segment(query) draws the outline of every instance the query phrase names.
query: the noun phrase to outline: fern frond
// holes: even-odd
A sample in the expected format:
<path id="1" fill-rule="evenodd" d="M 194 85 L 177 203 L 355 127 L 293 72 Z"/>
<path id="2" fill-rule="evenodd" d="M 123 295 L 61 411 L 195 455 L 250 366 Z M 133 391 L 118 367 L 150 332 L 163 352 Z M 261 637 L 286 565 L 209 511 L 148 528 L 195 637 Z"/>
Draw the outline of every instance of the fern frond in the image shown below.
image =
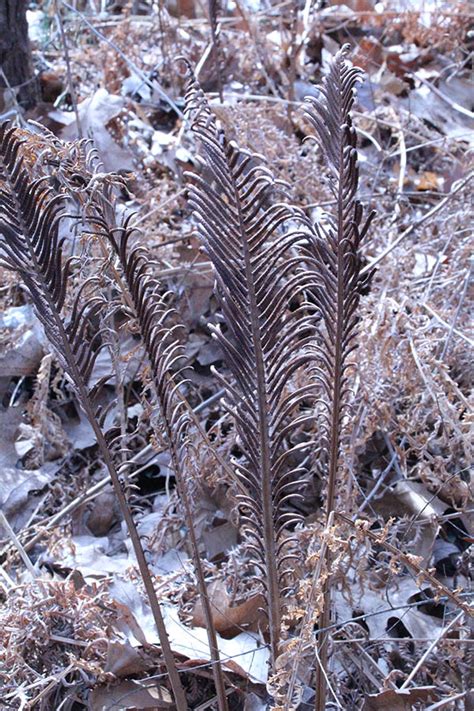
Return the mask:
<path id="1" fill-rule="evenodd" d="M 66 356 L 73 360 L 75 370 L 84 383 L 88 381 L 98 354 L 104 345 L 92 325 L 103 303 L 100 295 L 94 295 L 94 278 L 87 279 L 76 294 L 69 317 L 59 318 L 66 296 L 67 286 L 73 263 L 72 258 L 63 259 L 65 237 L 59 236 L 59 225 L 64 213 L 64 196 L 53 191 L 45 178 L 31 180 L 21 152 L 22 141 L 17 138 L 16 130 L 3 125 L 0 130 L 1 155 L 0 170 L 0 194 L 1 266 L 18 273 L 30 292 L 39 318 L 64 370 L 69 373 Z M 67 352 L 56 344 L 62 340 L 63 332 L 68 343 Z"/>
<path id="2" fill-rule="evenodd" d="M 367 276 L 361 276 L 362 260 L 360 245 L 373 217 L 373 212 L 362 226 L 363 208 L 356 199 L 358 176 L 356 134 L 352 124 L 350 112 L 353 104 L 357 82 L 361 80 L 362 71 L 350 66 L 345 59 L 349 48 L 347 44 L 336 55 L 321 88 L 321 98 L 306 98 L 305 116 L 316 132 L 318 141 L 329 164 L 331 172 L 331 188 L 336 201 L 335 213 L 328 217 L 328 226 L 316 225 L 318 236 L 309 241 L 308 257 L 310 266 L 316 275 L 315 286 L 312 291 L 324 325 L 324 332 L 318 346 L 321 364 L 318 374 L 319 382 L 323 385 L 325 400 L 324 429 L 322 443 L 322 452 L 328 479 L 326 519 L 334 508 L 337 474 L 344 431 L 348 421 L 347 414 L 350 397 L 349 371 L 351 367 L 350 356 L 355 347 L 358 317 L 357 312 L 361 293 L 367 285 Z"/>
<path id="3" fill-rule="evenodd" d="M 25 166 L 22 153 L 22 140 L 18 138 L 16 130 L 4 124 L 0 129 L 0 265 L 17 273 L 27 287 L 37 315 L 64 371 L 69 376 L 81 405 L 93 429 L 101 455 L 110 475 L 121 510 L 126 522 L 157 628 L 177 706 L 182 711 L 187 709 L 186 699 L 169 642 L 163 618 L 137 530 L 121 484 L 119 474 L 93 405 L 93 394 L 88 387 L 88 380 L 98 353 L 104 345 L 100 330 L 94 334 L 94 318 L 104 302 L 99 296 L 85 294 L 91 285 L 90 281 L 82 285 L 75 297 L 70 315 L 65 315 L 64 308 L 72 260 L 63 258 L 64 238 L 60 238 L 60 224 L 65 215 L 62 205 L 63 199 L 45 179 L 33 180 Z"/>
<path id="4" fill-rule="evenodd" d="M 180 390 L 184 383 L 181 374 L 185 359 L 183 349 L 178 337 L 178 331 L 183 328 L 175 318 L 176 313 L 169 303 L 169 294 L 163 293 L 162 286 L 152 273 L 150 267 L 150 256 L 137 240 L 140 232 L 131 225 L 132 217 L 127 218 L 122 225 L 116 226 L 114 201 L 100 192 L 91 198 L 89 206 L 93 211 L 95 223 L 111 245 L 117 258 L 122 276 L 122 282 L 128 291 L 123 296 L 132 310 L 131 316 L 136 320 L 150 366 L 158 404 L 165 442 L 170 455 L 180 498 L 184 508 L 186 523 L 189 533 L 193 563 L 196 574 L 205 617 L 219 707 L 219 711 L 227 711 L 227 700 L 216 635 L 194 523 L 190 487 L 192 477 L 197 478 L 194 464 L 197 460 L 194 456 L 190 432 L 191 422 L 190 414 Z M 174 320 L 174 325 L 167 325 Z"/>
<path id="5" fill-rule="evenodd" d="M 329 165 L 331 173 L 330 185 L 336 201 L 335 212 L 329 216 L 327 226 L 316 226 L 317 233 L 309 241 L 305 253 L 309 267 L 315 274 L 314 285 L 310 290 L 319 310 L 322 321 L 322 331 L 318 344 L 319 364 L 316 377 L 322 388 L 322 429 L 319 446 L 319 468 L 327 482 L 326 523 L 334 510 L 343 442 L 350 422 L 349 412 L 351 396 L 350 372 L 352 367 L 351 355 L 356 346 L 359 300 L 368 278 L 361 275 L 362 263 L 360 244 L 368 229 L 374 213 L 370 214 L 364 224 L 362 207 L 356 198 L 358 179 L 356 136 L 350 113 L 354 100 L 357 83 L 361 80 L 362 72 L 357 68 L 351 67 L 346 59 L 349 48 L 347 44 L 336 54 L 320 89 L 321 97 L 306 99 L 305 116 L 315 131 L 318 142 Z M 321 711 L 325 708 L 326 690 L 327 635 L 324 631 L 319 637 L 320 663 L 317 674 L 316 708 Z M 320 628 L 325 631 L 330 621 L 330 590 L 326 584 L 324 609 L 320 621 Z"/>
<path id="6" fill-rule="evenodd" d="M 215 268 L 216 288 L 226 326 L 226 332 L 218 328 L 212 330 L 223 351 L 234 381 L 225 383 L 231 413 L 235 420 L 246 462 L 236 462 L 236 472 L 240 486 L 238 495 L 242 533 L 255 566 L 260 572 L 265 592 L 269 624 L 272 665 L 280 652 L 282 615 L 285 609 L 285 593 L 291 582 L 290 561 L 297 556 L 290 530 L 299 518 L 288 510 L 288 503 L 297 496 L 301 471 L 292 468 L 289 462 L 294 449 L 286 444 L 292 431 L 312 416 L 304 407 L 311 398 L 312 385 L 303 386 L 293 392 L 288 387 L 294 372 L 310 364 L 312 357 L 309 347 L 313 325 L 303 303 L 291 313 L 289 303 L 303 293 L 309 275 L 302 272 L 297 273 L 298 256 L 292 254 L 291 249 L 304 239 L 302 215 L 284 204 L 268 204 L 274 181 L 271 174 L 256 157 L 229 142 L 220 129 L 198 84 L 190 72 L 186 98 L 187 115 L 200 146 L 200 153 L 206 163 L 207 179 L 194 175 L 190 176 L 189 199 L 205 249 Z M 291 221 L 296 229 L 286 229 Z"/>

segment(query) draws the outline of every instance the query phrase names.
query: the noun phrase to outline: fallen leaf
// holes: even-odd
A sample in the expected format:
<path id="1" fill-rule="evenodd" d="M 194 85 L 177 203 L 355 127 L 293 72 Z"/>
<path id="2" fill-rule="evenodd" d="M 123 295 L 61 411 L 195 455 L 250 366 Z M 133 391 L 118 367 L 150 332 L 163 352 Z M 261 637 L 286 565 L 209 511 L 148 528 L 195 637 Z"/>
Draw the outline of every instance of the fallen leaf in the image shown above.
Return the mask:
<path id="1" fill-rule="evenodd" d="M 7 308 L 0 316 L 0 377 L 8 377 L 30 375 L 37 371 L 44 353 L 44 343 L 45 339 L 42 327 L 34 314 L 31 305 Z"/>
<path id="2" fill-rule="evenodd" d="M 95 536 L 105 536 L 110 530 L 117 517 L 116 502 L 116 496 L 111 486 L 96 497 L 91 504 L 85 523 L 89 531 Z"/>
<path id="3" fill-rule="evenodd" d="M 371 37 L 369 36 L 361 39 L 356 49 L 352 60 L 355 66 L 358 66 L 369 73 L 380 67 L 383 62 L 384 52 L 382 45 L 375 37 Z"/>
<path id="4" fill-rule="evenodd" d="M 172 709 L 174 705 L 170 695 L 166 688 L 157 686 L 145 686 L 146 682 L 130 681 L 123 681 L 115 686 L 102 686 L 94 688 L 90 695 L 88 705 L 89 711 L 125 711 L 128 709 L 147 709 L 150 711 L 154 711 L 158 709 Z"/>
<path id="5" fill-rule="evenodd" d="M 361 711 L 411 711 L 415 703 L 430 701 L 438 699 L 439 695 L 434 686 L 402 690 L 396 689 L 388 689 L 376 694 L 366 696 L 364 705 Z"/>
<path id="6" fill-rule="evenodd" d="M 212 582 L 208 589 L 208 594 L 210 599 L 214 624 L 217 631 L 227 637 L 235 636 L 242 631 L 242 627 L 248 627 L 254 623 L 262 617 L 261 608 L 265 605 L 263 594 L 255 595 L 244 602 L 236 606 L 231 607 L 231 599 L 227 591 L 225 583 L 221 580 Z M 198 627 L 206 627 L 206 622 L 200 597 L 195 606 L 192 620 L 194 625 Z"/>
<path id="7" fill-rule="evenodd" d="M 369 631 L 369 639 L 374 640 L 392 635 L 396 636 L 396 623 L 401 622 L 411 636 L 416 639 L 433 639 L 444 629 L 442 620 L 424 613 L 416 606 L 410 607 L 415 597 L 419 595 L 421 591 L 412 577 L 403 577 L 393 581 L 392 585 L 382 590 L 372 590 L 367 586 L 362 590 L 354 585 L 351 594 L 351 601 L 338 590 L 335 594 L 335 606 L 338 622 L 346 622 L 352 619 L 367 615 L 361 624 L 366 625 Z"/>
<path id="8" fill-rule="evenodd" d="M 419 175 L 415 181 L 415 189 L 418 191 L 425 191 L 430 190 L 437 191 L 441 189 L 444 181 L 442 176 L 439 176 L 435 173 L 431 171 L 424 171 Z"/>
<path id="9" fill-rule="evenodd" d="M 26 470 L 6 468 L 0 470 L 0 507 L 14 531 L 19 531 L 28 520 L 38 504 L 38 496 L 34 496 L 34 492 L 40 494 L 53 479 L 58 467 L 45 465 L 41 470 Z"/>
<path id="10" fill-rule="evenodd" d="M 138 649 L 134 649 L 127 640 L 120 642 L 115 640 L 111 640 L 108 647 L 106 664 L 104 668 L 105 672 L 114 674 L 117 677 L 126 677 L 135 674 L 140 674 L 148 670 L 151 664 Z"/>
<path id="11" fill-rule="evenodd" d="M 269 652 L 267 645 L 263 644 L 258 633 L 242 632 L 232 639 L 225 639 L 217 633 L 217 641 L 223 665 L 241 676 L 257 683 L 267 683 Z M 109 590 L 109 595 L 123 605 L 122 614 L 126 607 L 139 628 L 139 632 L 127 628 L 127 622 L 121 629 L 133 647 L 144 643 L 156 645 L 160 644 L 152 613 L 141 597 L 137 588 L 131 583 L 115 579 Z M 177 609 L 169 605 L 162 605 L 162 611 L 168 635 L 173 652 L 182 655 L 194 663 L 211 660 L 211 657 L 206 629 L 199 627 L 188 627 L 180 621 Z M 136 638 L 143 635 L 142 640 Z"/>
<path id="12" fill-rule="evenodd" d="M 123 148 L 115 141 L 107 126 L 110 121 L 120 114 L 125 105 L 123 97 L 111 94 L 105 88 L 100 88 L 92 96 L 87 98 L 78 105 L 79 119 L 83 133 L 92 139 L 106 171 L 127 170 L 133 170 L 133 161 L 131 152 Z M 75 121 L 62 131 L 61 137 L 67 141 L 77 137 L 77 125 Z"/>
<path id="13" fill-rule="evenodd" d="M 129 567 L 135 565 L 135 558 L 124 553 L 111 555 L 110 542 L 107 537 L 97 537 L 90 535 L 77 535 L 67 539 L 60 540 L 54 547 L 53 552 L 55 560 L 65 567 L 79 570 L 87 581 L 105 577 L 111 573 L 122 573 Z"/>
<path id="14" fill-rule="evenodd" d="M 398 517 L 408 516 L 424 524 L 411 526 L 404 540 L 404 547 L 407 551 L 422 557 L 424 565 L 428 565 L 439 526 L 436 519 L 445 512 L 446 506 L 437 497 L 430 493 L 423 483 L 403 480 L 398 482 L 373 502 L 374 511 L 388 521 L 395 510 Z"/>

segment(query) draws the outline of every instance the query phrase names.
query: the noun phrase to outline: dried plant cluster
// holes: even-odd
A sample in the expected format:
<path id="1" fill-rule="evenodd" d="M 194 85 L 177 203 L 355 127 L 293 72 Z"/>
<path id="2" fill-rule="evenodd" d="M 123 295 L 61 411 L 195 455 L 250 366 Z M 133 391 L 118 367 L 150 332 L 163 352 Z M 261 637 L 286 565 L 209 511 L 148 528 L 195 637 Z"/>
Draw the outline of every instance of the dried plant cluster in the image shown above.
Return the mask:
<path id="1" fill-rule="evenodd" d="M 432 552 L 425 533 L 437 527 L 430 499 L 416 510 L 417 487 L 398 485 L 408 513 L 395 523 L 383 514 L 391 506 L 374 492 L 358 509 L 355 493 L 367 483 L 354 478 L 354 459 L 378 455 L 383 445 L 394 456 L 391 432 L 406 430 L 405 441 L 397 443 L 398 466 L 416 455 L 416 478 L 427 484 L 437 501 L 451 502 L 452 510 L 443 521 L 447 539 L 461 520 L 455 509 L 469 497 L 464 481 L 453 468 L 469 464 L 466 418 L 458 403 L 467 401 L 462 373 L 456 382 L 434 355 L 419 358 L 421 314 L 409 304 L 391 309 L 371 294 L 372 271 L 360 251 L 375 215 L 365 216 L 358 200 L 359 170 L 352 108 L 361 72 L 350 64 L 346 46 L 336 54 L 316 97 L 307 99 L 304 113 L 309 135 L 316 140 L 329 172 L 330 208 L 316 222 L 310 219 L 298 185 L 298 205 L 284 200 L 285 187 L 259 155 L 240 148 L 226 133 L 187 63 L 186 124 L 194 142 L 197 169 L 186 174 L 187 201 L 198 237 L 213 271 L 217 318 L 210 329 L 222 356 L 222 372 L 214 374 L 224 391 L 225 431 L 207 432 L 192 408 L 192 377 L 186 356 L 186 333 L 170 293 L 159 279 L 133 216 L 124 215 L 119 198 L 126 185 L 120 176 L 103 172 L 86 142 L 66 144 L 45 132 L 39 138 L 6 125 L 0 128 L 0 264 L 24 283 L 58 365 L 91 427 L 130 538 L 158 636 L 161 657 L 136 667 L 141 675 L 155 663 L 163 688 L 162 709 L 171 707 L 164 697 L 170 691 L 177 710 L 190 708 L 190 689 L 169 639 L 165 594 L 160 595 L 146 553 L 146 536 L 140 534 L 140 508 L 131 479 L 141 463 L 134 460 L 127 412 L 111 424 L 102 392 L 114 380 L 117 400 L 123 397 L 119 339 L 126 332 L 140 356 L 141 399 L 150 420 L 154 447 L 167 453 L 182 512 L 199 598 L 200 619 L 206 628 L 215 707 L 222 711 L 243 708 L 236 670 L 220 652 L 218 632 L 241 628 L 249 619 L 269 647 L 269 683 L 261 702 L 282 710 L 313 707 L 321 711 L 342 697 L 344 708 L 374 708 L 402 708 L 395 676 L 375 664 L 368 687 L 360 667 L 367 643 L 376 657 L 397 624 L 408 630 L 406 652 L 393 665 L 407 682 L 406 696 L 412 707 L 438 699 L 436 664 L 429 658 L 413 688 L 406 659 L 416 668 L 417 657 L 408 640 L 428 635 L 416 611 L 423 606 L 443 615 L 456 611 L 449 624 L 461 641 L 465 635 L 464 621 L 472 614 L 461 587 L 453 592 L 442 571 L 428 568 Z M 61 679 L 81 678 L 90 685 L 114 680 L 110 643 L 117 639 L 117 611 L 104 589 L 54 581 L 31 585 L 26 596 L 12 595 L 0 637 L 6 646 L 0 657 L 11 669 L 2 678 L 12 699 L 15 684 L 24 684 L 23 699 L 49 704 Z M 238 532 L 238 544 L 211 585 L 203 556 L 195 493 L 218 483 Z M 469 669 L 461 653 L 457 670 L 452 669 L 442 692 L 463 686 Z M 96 361 L 104 350 L 110 350 L 113 373 L 90 383 Z M 447 383 L 435 423 L 431 420 L 425 400 L 435 397 L 439 380 Z M 243 572 L 234 592 L 244 599 L 230 606 L 225 583 L 238 566 Z M 374 362 L 403 374 L 394 386 L 380 379 Z M 448 659 L 454 641 L 440 624 L 439 644 Z M 51 676 L 40 695 L 28 671 Z M 372 626 L 364 600 L 368 597 L 384 623 Z M 215 2 L 210 4 L 216 62 L 219 58 Z M 376 526 L 361 516 L 365 507 L 379 516 Z M 37 158 L 59 169 L 39 174 Z M 57 654 L 47 640 L 66 644 L 67 654 Z M 81 644 L 80 657 L 70 652 L 71 639 Z M 391 399 L 408 404 L 394 414 Z M 346 641 L 350 651 L 339 656 L 337 648 Z M 410 357 L 416 365 L 407 372 L 402 364 Z M 384 589 L 394 596 L 389 613 Z M 39 617 L 29 613 L 28 606 L 42 610 Z M 370 462 L 359 467 L 369 478 Z M 380 445 L 382 422 L 387 435 Z M 443 355 L 451 344 L 440 342 Z M 227 434 L 232 444 L 220 446 Z M 434 370 L 425 369 L 431 356 Z"/>

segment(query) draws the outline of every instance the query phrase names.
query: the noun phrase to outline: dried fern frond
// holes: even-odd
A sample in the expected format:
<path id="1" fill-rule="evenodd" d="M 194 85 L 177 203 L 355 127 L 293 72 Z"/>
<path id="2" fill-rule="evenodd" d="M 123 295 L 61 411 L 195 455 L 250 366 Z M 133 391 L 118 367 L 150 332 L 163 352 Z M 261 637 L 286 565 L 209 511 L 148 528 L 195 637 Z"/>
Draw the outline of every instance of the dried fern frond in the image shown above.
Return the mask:
<path id="1" fill-rule="evenodd" d="M 180 498 L 184 508 L 191 547 L 193 563 L 197 579 L 205 617 L 219 707 L 219 711 L 228 711 L 225 684 L 221 666 L 215 628 L 194 524 L 190 490 L 193 478 L 198 479 L 194 464 L 197 460 L 194 454 L 190 428 L 192 424 L 190 410 L 179 390 L 185 384 L 180 375 L 185 358 L 182 345 L 177 336 L 179 330 L 183 328 L 179 323 L 168 325 L 176 314 L 169 304 L 169 294 L 163 293 L 161 283 L 151 274 L 149 253 L 136 241 L 140 232 L 131 225 L 131 218 L 127 218 L 122 225 L 116 226 L 115 209 L 113 199 L 102 192 L 91 196 L 89 207 L 94 216 L 93 221 L 110 243 L 117 258 L 123 283 L 127 290 L 123 297 L 132 311 L 131 315 L 136 321 L 151 368 L 151 373 L 161 417 L 164 439 L 170 455 Z"/>
<path id="2" fill-rule="evenodd" d="M 356 83 L 362 78 L 362 71 L 347 64 L 346 57 L 349 48 L 347 44 L 336 55 L 320 89 L 321 98 L 306 98 L 305 115 L 316 132 L 317 139 L 331 170 L 331 188 L 336 201 L 335 213 L 329 216 L 327 225 L 315 225 L 318 235 L 309 242 L 309 264 L 316 276 L 315 287 L 311 290 L 324 323 L 324 333 L 318 345 L 321 365 L 318 375 L 324 391 L 323 435 L 320 443 L 323 460 L 322 465 L 328 478 L 326 519 L 334 508 L 337 476 L 343 435 L 348 422 L 350 356 L 355 347 L 358 317 L 357 310 L 361 293 L 367 285 L 370 276 L 361 276 L 362 260 L 360 245 L 375 213 L 371 213 L 362 226 L 363 209 L 356 198 L 358 179 L 356 136 L 350 113 L 354 100 Z"/>
<path id="3" fill-rule="evenodd" d="M 361 70 L 349 65 L 346 59 L 349 48 L 347 44 L 336 54 L 320 89 L 321 97 L 306 99 L 305 116 L 315 131 L 318 142 L 329 165 L 331 174 L 331 188 L 336 201 L 334 213 L 328 217 L 327 226 L 319 225 L 305 252 L 308 264 L 316 276 L 311 292 L 322 318 L 322 333 L 317 345 L 319 356 L 317 378 L 322 388 L 322 408 L 318 466 L 327 483 L 326 522 L 334 510 L 343 441 L 351 423 L 350 414 L 351 385 L 350 381 L 351 355 L 356 345 L 358 316 L 357 311 L 361 294 L 369 278 L 361 276 L 362 262 L 360 247 L 374 214 L 370 214 L 364 223 L 362 207 L 356 198 L 358 186 L 358 173 L 355 129 L 353 128 L 350 113 L 354 100 L 357 82 L 361 80 Z M 325 708 L 326 684 L 327 639 L 324 632 L 320 637 L 320 665 L 318 669 L 317 706 L 321 711 Z M 324 630 L 329 624 L 329 589 L 327 586 L 320 628 Z"/>
<path id="4" fill-rule="evenodd" d="M 7 269 L 16 271 L 30 292 L 38 316 L 62 366 L 77 390 L 78 383 L 87 383 L 100 350 L 104 347 L 101 334 L 93 331 L 92 323 L 103 304 L 102 298 L 94 292 L 94 279 L 85 280 L 75 298 L 69 315 L 61 316 L 66 296 L 68 282 L 73 262 L 72 258 L 62 259 L 65 239 L 59 235 L 59 226 L 64 213 L 65 196 L 56 193 L 49 184 L 47 178 L 31 179 L 29 172 L 25 166 L 21 148 L 24 142 L 18 139 L 16 129 L 3 125 L 0 130 L 0 195 L 1 265 Z"/>
<path id="5" fill-rule="evenodd" d="M 312 357 L 309 347 L 313 325 L 304 302 L 291 313 L 289 306 L 290 300 L 296 301 L 305 289 L 308 274 L 295 271 L 299 259 L 290 250 L 304 238 L 302 215 L 283 204 L 267 204 L 274 182 L 270 172 L 256 158 L 228 141 L 220 129 L 198 84 L 190 74 L 186 97 L 187 115 L 200 147 L 200 155 L 206 163 L 207 177 L 190 175 L 189 201 L 197 222 L 199 234 L 215 269 L 216 289 L 225 321 L 226 331 L 217 328 L 212 331 L 222 348 L 234 381 L 225 383 L 231 413 L 235 420 L 245 458 L 236 462 L 241 529 L 256 568 L 260 573 L 265 593 L 269 622 L 272 665 L 280 652 L 282 618 L 285 608 L 285 595 L 291 582 L 291 562 L 297 555 L 290 529 L 299 518 L 287 508 L 288 502 L 296 497 L 301 471 L 289 464 L 295 448 L 286 444 L 295 428 L 308 421 L 311 415 L 307 406 L 313 387 L 310 383 L 292 391 L 288 387 L 294 372 L 308 365 Z M 290 221 L 301 224 L 298 229 L 284 230 Z"/>
<path id="6" fill-rule="evenodd" d="M 3 125 L 0 132 L 0 265 L 17 273 L 28 289 L 37 315 L 62 367 L 71 380 L 79 401 L 93 429 L 100 452 L 112 480 L 122 514 L 125 519 L 154 617 L 177 706 L 183 711 L 187 709 L 186 699 L 169 642 L 163 618 L 137 530 L 119 476 L 112 453 L 102 430 L 93 403 L 93 394 L 88 387 L 88 381 L 97 355 L 105 345 L 102 332 L 96 330 L 93 319 L 104 302 L 97 293 L 87 294 L 93 280 L 88 280 L 78 289 L 70 313 L 66 314 L 64 308 L 72 261 L 63 259 L 64 239 L 59 236 L 60 224 L 65 215 L 62 195 L 58 195 L 46 179 L 33 180 L 25 166 L 22 153 L 22 142 L 14 128 Z"/>

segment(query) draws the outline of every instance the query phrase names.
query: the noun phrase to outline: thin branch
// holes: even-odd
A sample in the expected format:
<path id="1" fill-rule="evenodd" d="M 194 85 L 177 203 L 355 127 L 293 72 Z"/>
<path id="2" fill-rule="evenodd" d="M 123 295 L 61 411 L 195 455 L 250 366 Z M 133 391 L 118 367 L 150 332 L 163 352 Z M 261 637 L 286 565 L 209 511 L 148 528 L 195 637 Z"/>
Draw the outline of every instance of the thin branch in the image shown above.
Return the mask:
<path id="1" fill-rule="evenodd" d="M 376 543 L 384 548 L 392 554 L 416 574 L 420 585 L 422 581 L 429 581 L 437 593 L 447 598 L 457 607 L 465 613 L 474 618 L 474 609 L 460 599 L 460 596 L 453 592 L 438 580 L 430 571 L 425 569 L 416 561 L 412 555 L 404 553 L 391 544 L 384 540 L 383 536 L 378 535 L 369 529 L 366 525 L 368 522 L 361 520 L 353 522 L 348 516 L 336 511 L 336 517 L 349 525 L 360 535 L 366 536 Z"/>
<path id="2" fill-rule="evenodd" d="M 399 691 L 405 690 L 413 680 L 427 659 L 434 650 L 438 644 L 464 616 L 464 612 L 460 611 L 453 619 L 437 636 L 431 643 L 412 670 L 400 688 Z"/>
<path id="3" fill-rule="evenodd" d="M 429 220 L 446 206 L 452 199 L 452 198 L 467 186 L 474 176 L 474 171 L 467 175 L 464 179 L 458 181 L 453 185 L 449 194 L 428 211 L 419 219 L 414 222 L 407 228 L 391 243 L 378 255 L 367 264 L 361 271 L 361 275 L 369 274 L 377 264 L 378 264 L 399 245 L 402 241 L 423 224 Z"/>

